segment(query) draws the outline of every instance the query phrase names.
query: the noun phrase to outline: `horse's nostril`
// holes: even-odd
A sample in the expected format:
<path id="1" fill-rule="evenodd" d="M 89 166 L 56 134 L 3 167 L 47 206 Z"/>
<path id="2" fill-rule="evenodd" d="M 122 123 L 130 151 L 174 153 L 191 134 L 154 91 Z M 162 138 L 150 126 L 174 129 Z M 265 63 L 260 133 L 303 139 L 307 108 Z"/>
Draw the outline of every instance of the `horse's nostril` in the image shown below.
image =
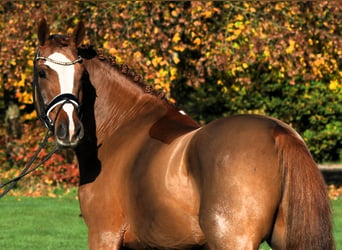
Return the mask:
<path id="1" fill-rule="evenodd" d="M 76 135 L 78 139 L 82 139 L 84 135 L 84 131 L 82 123 L 77 123 L 75 131 L 75 135 Z"/>
<path id="2" fill-rule="evenodd" d="M 68 129 L 67 131 L 67 126 L 66 124 L 62 122 L 62 123 L 59 124 L 56 131 L 56 136 L 60 139 L 65 139 L 67 137 Z"/>

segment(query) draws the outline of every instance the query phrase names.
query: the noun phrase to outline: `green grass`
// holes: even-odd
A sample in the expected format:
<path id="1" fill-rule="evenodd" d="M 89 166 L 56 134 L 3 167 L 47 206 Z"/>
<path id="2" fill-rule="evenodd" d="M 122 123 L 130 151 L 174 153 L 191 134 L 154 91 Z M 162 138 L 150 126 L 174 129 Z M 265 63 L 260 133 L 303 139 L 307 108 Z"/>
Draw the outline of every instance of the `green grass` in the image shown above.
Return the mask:
<path id="1" fill-rule="evenodd" d="M 342 250 L 342 197 L 340 197 L 339 200 L 336 200 L 332 202 L 333 206 L 334 224 L 334 234 L 336 245 L 336 250 Z"/>
<path id="2" fill-rule="evenodd" d="M 63 250 L 88 249 L 87 244 L 87 231 L 86 226 L 83 220 L 80 216 L 80 211 L 78 201 L 72 198 L 51 198 L 45 197 L 33 198 L 21 197 L 20 199 L 8 196 L 0 200 L 0 249 L 13 250 L 63 249 Z"/>
<path id="3" fill-rule="evenodd" d="M 42 197 L 34 198 L 22 197 L 20 198 L 8 196 L 0 200 L 0 249 L 13 250 L 50 250 L 60 249 L 67 250 L 76 250 L 88 249 L 87 244 L 87 230 L 84 222 L 80 215 L 78 201 L 73 198 L 54 198 Z M 333 206 L 334 220 L 334 229 L 336 245 L 336 250 L 342 250 L 342 196 L 340 199 L 332 202 Z M 263 244 L 260 249 L 266 250 L 270 249 L 267 244 Z"/>

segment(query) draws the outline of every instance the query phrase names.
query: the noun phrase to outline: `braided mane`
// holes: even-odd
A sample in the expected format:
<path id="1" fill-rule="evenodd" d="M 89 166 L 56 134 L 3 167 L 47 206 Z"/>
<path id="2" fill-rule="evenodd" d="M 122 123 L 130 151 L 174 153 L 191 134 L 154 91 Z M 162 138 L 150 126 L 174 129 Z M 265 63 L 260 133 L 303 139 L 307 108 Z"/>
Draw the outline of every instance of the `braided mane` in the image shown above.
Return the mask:
<path id="1" fill-rule="evenodd" d="M 126 64 L 117 64 L 115 56 L 106 56 L 103 49 L 95 51 L 92 46 L 83 46 L 80 48 L 78 48 L 78 55 L 86 59 L 91 59 L 97 57 L 99 60 L 104 61 L 124 75 L 130 78 L 137 85 L 143 89 L 145 93 L 149 93 L 160 98 L 163 102 L 167 110 L 164 116 L 154 123 L 149 132 L 151 137 L 161 141 L 165 143 L 170 143 L 179 136 L 191 131 L 200 127 L 200 125 L 196 122 L 189 116 L 180 111 L 180 109 L 171 103 L 165 98 L 165 94 L 161 91 L 154 89 L 154 87 L 144 82 L 142 77 L 131 70 L 129 68 Z"/>
<path id="2" fill-rule="evenodd" d="M 116 57 L 111 55 L 109 56 L 105 55 L 105 53 L 104 49 L 100 49 L 96 50 L 93 49 L 93 46 L 89 45 L 83 45 L 82 47 L 78 49 L 78 53 L 82 58 L 89 59 L 93 58 L 96 56 L 99 60 L 104 61 L 106 62 L 117 70 L 121 73 L 129 78 L 137 85 L 144 90 L 145 93 L 149 93 L 158 97 L 161 99 L 165 99 L 166 101 L 165 94 L 162 90 L 156 90 L 153 85 L 149 84 L 148 84 L 144 81 L 142 76 L 136 73 L 132 70 L 129 68 L 127 64 L 118 64 L 116 60 Z"/>

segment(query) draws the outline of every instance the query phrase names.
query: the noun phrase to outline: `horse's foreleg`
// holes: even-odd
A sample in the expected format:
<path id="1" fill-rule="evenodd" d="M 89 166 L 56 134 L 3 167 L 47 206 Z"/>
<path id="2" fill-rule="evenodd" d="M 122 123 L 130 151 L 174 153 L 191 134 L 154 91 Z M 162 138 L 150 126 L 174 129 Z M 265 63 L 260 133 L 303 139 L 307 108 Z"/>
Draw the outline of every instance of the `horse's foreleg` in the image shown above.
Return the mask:
<path id="1" fill-rule="evenodd" d="M 89 249 L 94 250 L 119 250 L 122 244 L 125 232 L 127 228 L 121 213 L 119 204 L 114 204 L 114 200 L 110 199 L 106 199 L 97 193 L 95 194 L 91 188 L 92 184 L 84 184 L 79 189 L 79 198 L 82 215 L 88 228 L 88 241 Z"/>
<path id="2" fill-rule="evenodd" d="M 89 228 L 88 235 L 88 241 L 89 249 L 94 250 L 108 250 L 117 250 L 121 249 L 122 242 L 124 233 L 119 231 L 119 232 L 108 231 L 104 230 L 99 230 L 96 228 Z"/>

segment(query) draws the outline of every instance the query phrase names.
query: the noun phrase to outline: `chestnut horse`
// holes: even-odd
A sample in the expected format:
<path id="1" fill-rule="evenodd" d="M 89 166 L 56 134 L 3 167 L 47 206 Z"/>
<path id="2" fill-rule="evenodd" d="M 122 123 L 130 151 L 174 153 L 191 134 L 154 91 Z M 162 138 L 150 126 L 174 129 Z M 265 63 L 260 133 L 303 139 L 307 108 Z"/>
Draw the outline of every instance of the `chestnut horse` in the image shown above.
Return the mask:
<path id="1" fill-rule="evenodd" d="M 276 119 L 257 115 L 238 115 L 220 119 L 201 127 L 183 111 L 176 108 L 154 89 L 147 85 L 124 65 L 117 65 L 114 58 L 108 58 L 89 47 L 81 46 L 85 31 L 84 25 L 80 22 L 71 35 L 50 35 L 47 23 L 43 18 L 38 27 L 39 46 L 35 61 L 34 95 L 39 116 L 47 127 L 54 131 L 56 142 L 63 147 L 74 147 L 79 162 L 80 172 L 79 198 L 81 211 L 88 228 L 88 241 L 90 249 L 190 249 L 194 248 L 223 249 L 257 249 L 264 240 L 274 249 L 334 249 L 330 206 L 324 181 L 302 138 L 289 126 Z"/>

